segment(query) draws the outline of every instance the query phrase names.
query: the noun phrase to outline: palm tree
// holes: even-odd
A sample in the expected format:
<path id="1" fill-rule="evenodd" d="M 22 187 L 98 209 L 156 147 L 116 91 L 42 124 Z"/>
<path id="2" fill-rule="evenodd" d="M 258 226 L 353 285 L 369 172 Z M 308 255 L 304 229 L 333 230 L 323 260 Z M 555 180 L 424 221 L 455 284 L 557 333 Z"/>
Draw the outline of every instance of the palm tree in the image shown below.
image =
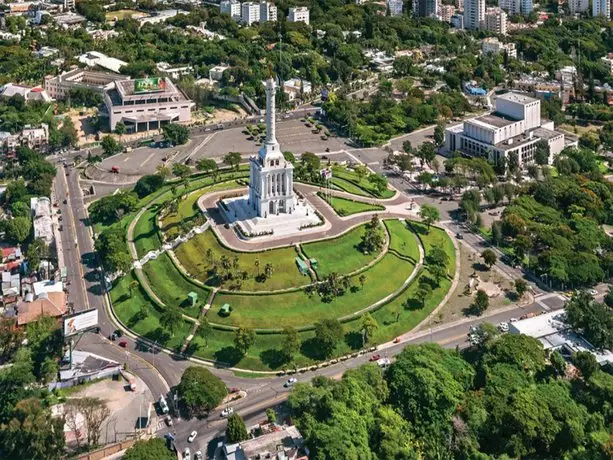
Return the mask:
<path id="1" fill-rule="evenodd" d="M 268 263 L 265 266 L 264 270 L 266 277 L 266 278 L 270 278 L 272 276 L 273 272 L 273 268 L 272 264 Z"/>
<path id="2" fill-rule="evenodd" d="M 181 324 L 183 320 L 182 318 L 182 314 L 178 307 L 172 307 L 168 306 L 162 313 L 159 320 L 161 326 L 166 329 L 170 332 L 171 336 L 174 336 L 174 334 Z"/>

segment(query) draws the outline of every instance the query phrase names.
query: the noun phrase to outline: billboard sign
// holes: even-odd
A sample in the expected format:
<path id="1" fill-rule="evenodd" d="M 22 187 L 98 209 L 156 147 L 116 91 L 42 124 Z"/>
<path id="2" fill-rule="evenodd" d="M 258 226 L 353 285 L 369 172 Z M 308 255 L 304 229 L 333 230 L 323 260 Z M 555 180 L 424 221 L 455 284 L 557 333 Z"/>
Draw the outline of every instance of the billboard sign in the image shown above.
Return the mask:
<path id="1" fill-rule="evenodd" d="M 85 311 L 79 312 L 64 318 L 64 336 L 66 337 L 71 336 L 83 331 L 96 327 L 98 324 L 98 309 L 91 309 Z"/>
<path id="2" fill-rule="evenodd" d="M 163 78 L 155 77 L 149 77 L 151 78 L 135 79 L 134 82 L 134 93 L 137 94 L 152 92 L 157 92 L 166 90 L 166 82 Z"/>

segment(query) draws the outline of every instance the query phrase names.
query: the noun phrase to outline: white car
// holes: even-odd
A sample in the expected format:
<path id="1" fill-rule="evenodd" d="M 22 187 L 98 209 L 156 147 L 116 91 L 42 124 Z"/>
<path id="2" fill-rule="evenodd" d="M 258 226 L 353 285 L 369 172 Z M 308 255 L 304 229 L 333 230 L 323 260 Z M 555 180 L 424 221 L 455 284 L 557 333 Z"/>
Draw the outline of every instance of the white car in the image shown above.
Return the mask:
<path id="1" fill-rule="evenodd" d="M 502 332 L 508 332 L 509 330 L 509 324 L 506 322 L 500 322 L 497 327 Z"/>
<path id="2" fill-rule="evenodd" d="M 514 318 L 510 318 L 509 322 L 513 323 L 514 322 L 518 321 L 518 318 L 512 317 Z"/>
<path id="3" fill-rule="evenodd" d="M 183 453 L 183 460 L 190 460 L 191 456 L 189 447 L 186 447 Z"/>
<path id="4" fill-rule="evenodd" d="M 297 379 L 293 377 L 291 377 L 284 383 L 284 387 L 288 388 L 289 387 L 293 386 L 296 382 L 297 384 Z"/>
<path id="5" fill-rule="evenodd" d="M 226 407 L 228 408 L 223 409 L 221 413 L 221 416 L 224 417 L 228 417 L 233 414 L 234 410 L 234 409 L 230 407 Z"/>
<path id="6" fill-rule="evenodd" d="M 188 438 L 188 442 L 193 442 L 197 435 L 197 431 L 193 430 Z"/>
<path id="7" fill-rule="evenodd" d="M 588 291 L 590 295 L 594 296 L 598 295 L 598 291 L 595 289 L 591 289 Z"/>
<path id="8" fill-rule="evenodd" d="M 194 455 L 194 460 L 203 460 L 203 455 L 201 451 L 199 449 Z"/>
<path id="9" fill-rule="evenodd" d="M 380 367 L 384 367 L 388 366 L 391 362 L 391 361 L 389 358 L 385 357 L 378 360 L 377 363 Z"/>

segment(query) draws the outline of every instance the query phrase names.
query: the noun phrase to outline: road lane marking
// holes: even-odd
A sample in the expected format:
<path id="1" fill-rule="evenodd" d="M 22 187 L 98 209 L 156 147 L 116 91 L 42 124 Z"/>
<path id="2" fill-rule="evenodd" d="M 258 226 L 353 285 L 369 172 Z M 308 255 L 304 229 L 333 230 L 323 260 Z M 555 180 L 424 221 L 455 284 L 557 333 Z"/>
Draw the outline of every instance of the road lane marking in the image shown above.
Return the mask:
<path id="1" fill-rule="evenodd" d="M 156 154 L 156 152 L 152 152 L 140 165 L 140 167 L 142 167 L 147 163 L 149 162 L 152 157 Z"/>

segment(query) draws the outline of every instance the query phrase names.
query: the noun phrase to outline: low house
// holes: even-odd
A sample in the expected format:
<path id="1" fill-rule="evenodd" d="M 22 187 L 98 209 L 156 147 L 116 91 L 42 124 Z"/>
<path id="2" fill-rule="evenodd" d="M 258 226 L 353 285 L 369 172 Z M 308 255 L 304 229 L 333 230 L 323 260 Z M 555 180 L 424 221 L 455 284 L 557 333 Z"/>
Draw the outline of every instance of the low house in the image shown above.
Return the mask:
<path id="1" fill-rule="evenodd" d="M 267 458 L 281 460 L 304 460 L 308 459 L 308 450 L 304 445 L 304 441 L 298 429 L 294 426 L 281 426 L 270 424 L 266 434 L 243 442 L 231 444 L 225 444 L 221 446 L 220 458 L 227 460 L 238 460 L 261 459 Z"/>
<path id="2" fill-rule="evenodd" d="M 25 299 L 18 304 L 17 310 L 18 326 L 23 326 L 29 323 L 37 321 L 41 316 L 48 316 L 56 318 L 60 318 L 66 314 L 67 310 L 67 301 L 65 292 L 61 291 L 59 292 L 41 292 L 39 295 L 35 296 L 30 293 L 26 295 Z"/>

